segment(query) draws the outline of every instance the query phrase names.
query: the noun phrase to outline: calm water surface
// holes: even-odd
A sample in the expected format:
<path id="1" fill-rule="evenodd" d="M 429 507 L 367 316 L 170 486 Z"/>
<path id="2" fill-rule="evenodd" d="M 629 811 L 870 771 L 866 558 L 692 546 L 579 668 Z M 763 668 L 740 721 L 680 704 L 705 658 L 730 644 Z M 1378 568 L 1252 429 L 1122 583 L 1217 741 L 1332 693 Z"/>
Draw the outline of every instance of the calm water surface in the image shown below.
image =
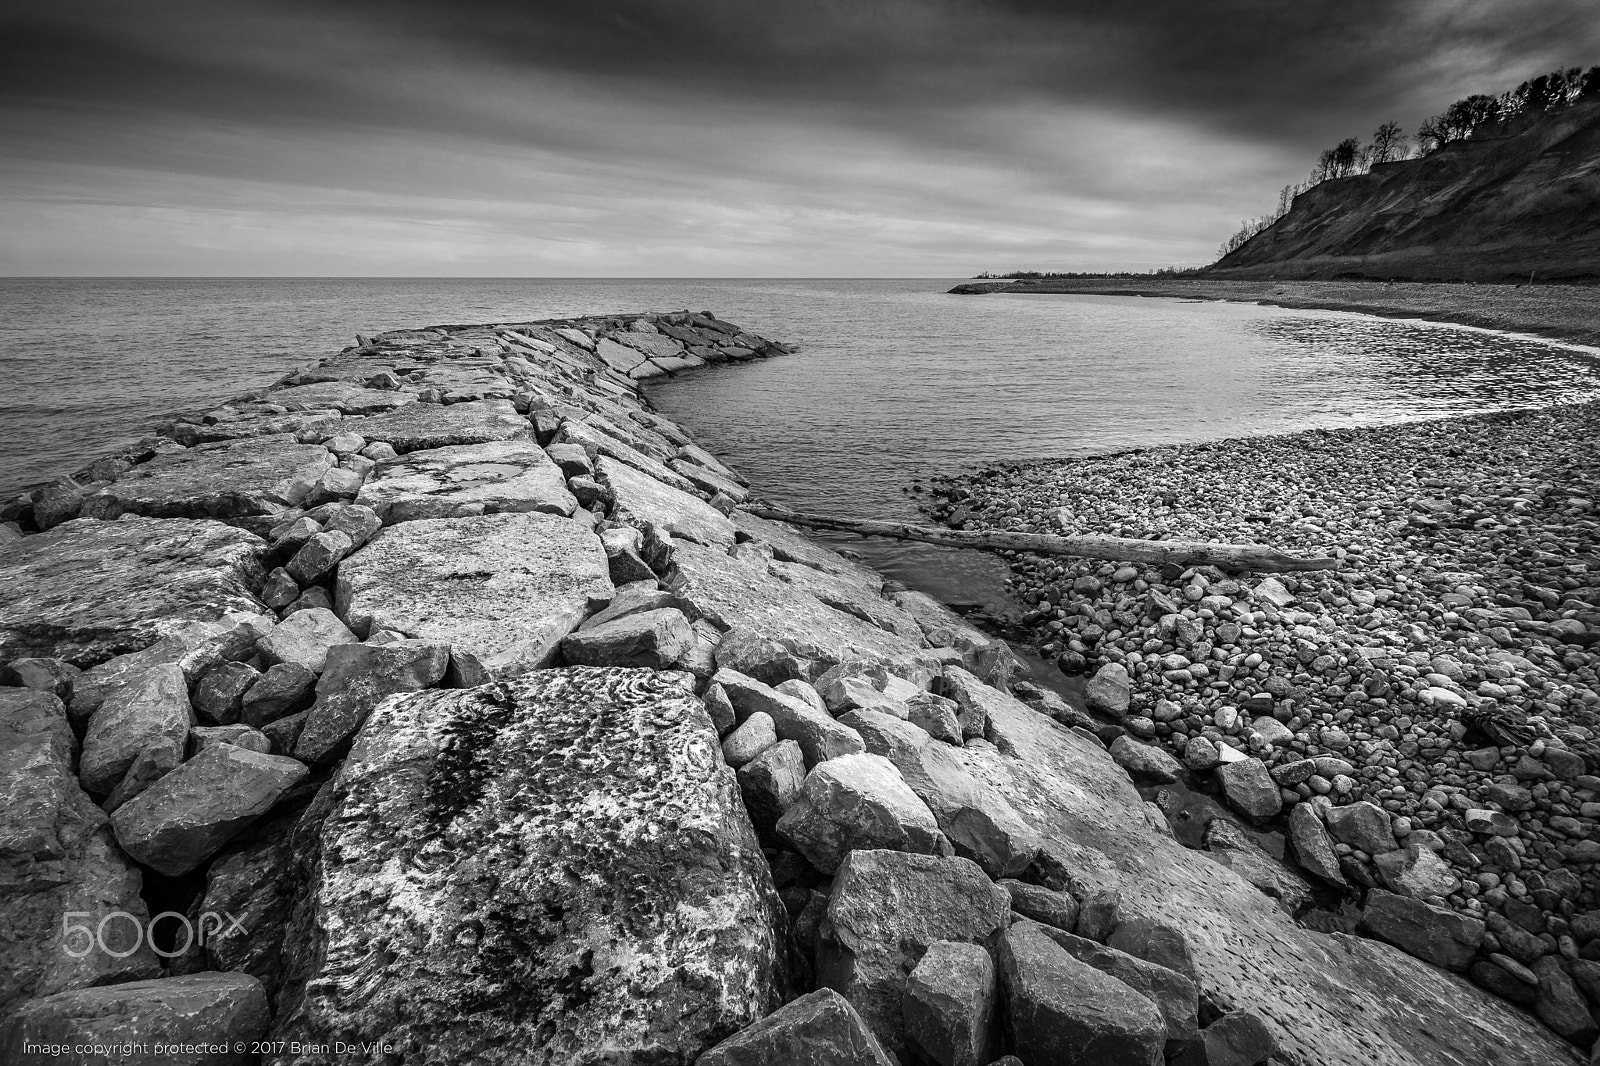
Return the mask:
<path id="1" fill-rule="evenodd" d="M 505 321 L 614 311 L 704 309 L 767 336 L 801 345 L 796 357 L 701 372 L 651 387 L 656 403 L 749 477 L 762 495 L 793 507 L 868 517 L 909 517 L 915 510 L 901 490 L 912 478 L 984 464 L 1323 426 L 1358 425 L 1584 399 L 1600 395 L 1600 362 L 1556 345 L 1461 329 L 1335 313 L 1125 297 L 946 295 L 956 279 L 892 281 L 13 279 L 0 284 L 0 495 L 63 473 L 131 438 L 173 409 L 207 406 L 335 351 L 361 332 L 445 322 Z M 998 602 L 998 565 L 986 556 L 921 546 L 869 542 L 853 544 L 887 573 L 952 600 Z"/>

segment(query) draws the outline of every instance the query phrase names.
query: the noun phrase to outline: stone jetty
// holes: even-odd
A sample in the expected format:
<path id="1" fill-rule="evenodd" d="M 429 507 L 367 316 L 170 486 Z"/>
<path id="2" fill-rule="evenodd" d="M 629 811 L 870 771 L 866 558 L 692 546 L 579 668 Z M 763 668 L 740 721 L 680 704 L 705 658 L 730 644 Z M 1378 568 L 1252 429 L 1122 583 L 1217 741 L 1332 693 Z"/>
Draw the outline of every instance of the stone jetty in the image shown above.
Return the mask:
<path id="1" fill-rule="evenodd" d="M 650 405 L 642 381 L 787 354 L 788 349 L 706 314 L 673 313 L 405 330 L 377 335 L 40 488 L 5 509 L 0 551 L 0 1057 L 9 1062 L 877 1064 L 1428 1066 L 1577 1064 L 1593 1035 L 1593 887 L 1562 878 L 1588 860 L 1574 838 L 1549 855 L 1523 839 L 1530 820 L 1562 832 L 1550 807 L 1509 808 L 1441 778 L 1435 822 L 1394 816 L 1393 795 L 1367 785 L 1364 724 L 1298 717 L 1269 668 L 1249 719 L 1281 727 L 1257 744 L 1210 709 L 1179 758 L 1143 741 L 1171 736 L 1141 725 L 1149 672 L 1125 655 L 1096 675 L 1088 698 L 1129 722 L 1115 730 L 1018 677 L 1011 650 L 931 600 L 746 510 L 748 484 Z M 1194 666 L 1229 581 L 1255 635 L 1291 623 L 1312 585 L 1245 586 L 1221 574 L 1168 592 Z M 1492 751 L 1529 795 L 1581 809 L 1592 786 L 1579 742 L 1551 729 L 1537 751 Z M 1188 775 L 1209 743 L 1225 802 L 1270 826 L 1288 803 L 1298 867 L 1192 797 L 1146 799 L 1139 785 Z M 1462 913 L 1454 856 L 1490 840 L 1524 864 L 1494 912 Z M 1332 891 L 1329 881 L 1366 889 L 1359 930 L 1303 920 L 1291 901 Z M 1344 755 L 1302 755 L 1292 744 L 1309 728 Z M 1460 678 L 1394 674 L 1464 700 Z"/>

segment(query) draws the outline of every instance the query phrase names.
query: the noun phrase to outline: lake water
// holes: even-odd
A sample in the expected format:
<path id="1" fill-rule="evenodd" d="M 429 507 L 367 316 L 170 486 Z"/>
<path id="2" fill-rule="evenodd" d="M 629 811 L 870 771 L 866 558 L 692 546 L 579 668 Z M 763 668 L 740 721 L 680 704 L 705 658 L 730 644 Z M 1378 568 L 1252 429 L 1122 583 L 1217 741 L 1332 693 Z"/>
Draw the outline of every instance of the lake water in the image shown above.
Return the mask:
<path id="1" fill-rule="evenodd" d="M 348 345 L 356 333 L 445 322 L 469 323 L 636 310 L 708 310 L 763 335 L 800 345 L 796 357 L 708 370 L 651 386 L 655 402 L 741 471 L 768 499 L 799 509 L 866 517 L 912 517 L 915 507 L 902 490 L 911 479 L 985 464 L 1324 426 L 1350 426 L 1600 397 L 1600 362 L 1559 346 L 1478 331 L 1328 312 L 1124 297 L 946 295 L 957 279 L 870 281 L 275 279 L 0 279 L 0 498 L 81 465 L 176 409 L 207 406 Z M 997 603 L 999 564 L 978 553 L 876 541 L 852 543 L 888 574 L 948 599 Z"/>

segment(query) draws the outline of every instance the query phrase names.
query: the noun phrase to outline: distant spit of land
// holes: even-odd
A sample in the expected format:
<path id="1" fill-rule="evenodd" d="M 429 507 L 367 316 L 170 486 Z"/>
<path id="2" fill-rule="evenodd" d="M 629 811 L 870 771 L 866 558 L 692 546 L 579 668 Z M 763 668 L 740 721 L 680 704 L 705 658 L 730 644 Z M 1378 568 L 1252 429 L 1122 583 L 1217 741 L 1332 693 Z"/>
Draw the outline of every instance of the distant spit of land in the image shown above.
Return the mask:
<path id="1" fill-rule="evenodd" d="M 1007 293 L 1128 295 L 1257 302 L 1289 307 L 1355 311 L 1386 316 L 1434 320 L 1543 336 L 1600 347 L 1600 287 L 1577 285 L 1526 285 L 1411 282 L 1235 280 L 1131 275 L 1088 278 L 970 282 L 950 291 L 958 293 Z"/>

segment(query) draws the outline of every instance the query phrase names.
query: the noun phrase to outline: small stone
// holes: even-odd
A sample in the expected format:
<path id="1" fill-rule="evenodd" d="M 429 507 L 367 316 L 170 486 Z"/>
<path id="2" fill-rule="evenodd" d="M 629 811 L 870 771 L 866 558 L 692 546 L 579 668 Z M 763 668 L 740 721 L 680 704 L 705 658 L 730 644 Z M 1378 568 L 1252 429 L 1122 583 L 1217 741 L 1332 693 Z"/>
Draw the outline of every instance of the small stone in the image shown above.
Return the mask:
<path id="1" fill-rule="evenodd" d="M 376 705 L 388 696 L 425 689 L 441 681 L 450 663 L 450 645 L 439 642 L 404 639 L 376 645 L 356 643 L 336 645 L 328 649 L 324 671 L 316 684 L 316 700 L 303 723 L 293 751 L 295 758 L 310 765 L 331 760 L 357 734 Z"/>
<path id="2" fill-rule="evenodd" d="M 1390 817 L 1382 808 L 1368 801 L 1361 801 L 1350 805 L 1330 807 L 1326 815 L 1326 823 L 1329 831 L 1335 839 L 1373 855 L 1399 850 L 1399 845 L 1393 834 Z"/>
<path id="3" fill-rule="evenodd" d="M 907 980 L 903 1003 L 903 1015 L 908 1044 L 939 1066 L 985 1066 L 998 1052 L 998 1031 L 994 1021 L 997 992 L 995 968 L 987 950 L 976 944 L 945 941 L 932 943 Z"/>
<path id="4" fill-rule="evenodd" d="M 1384 884 L 1395 893 L 1416 898 L 1448 896 L 1460 888 L 1461 883 L 1448 864 L 1431 850 L 1409 841 L 1404 848 L 1375 856 L 1374 863 Z"/>
<path id="5" fill-rule="evenodd" d="M 220 725 L 241 721 L 244 696 L 263 675 L 248 663 L 224 661 L 208 669 L 202 676 L 191 695 L 192 706 L 201 719 Z"/>
<path id="6" fill-rule="evenodd" d="M 1098 669 L 1085 688 L 1085 698 L 1090 711 L 1121 718 L 1126 715 L 1131 705 L 1132 690 L 1129 674 L 1121 663 L 1107 663 Z"/>
<path id="7" fill-rule="evenodd" d="M 1303 868 L 1317 877 L 1331 884 L 1344 887 L 1348 883 L 1340 871 L 1338 860 L 1328 835 L 1316 813 L 1308 804 L 1296 804 L 1289 813 L 1289 835 L 1296 859 Z"/>
<path id="8" fill-rule="evenodd" d="M 1178 780 L 1183 771 L 1183 766 L 1178 760 L 1161 748 L 1154 745 L 1140 743 L 1125 735 L 1113 740 L 1109 750 L 1112 758 L 1136 780 L 1154 781 L 1160 783 L 1168 783 Z"/>
<path id="9" fill-rule="evenodd" d="M 309 608 L 297 612 L 280 623 L 258 643 L 258 650 L 269 666 L 290 663 L 301 666 L 319 675 L 324 668 L 329 649 L 335 645 L 359 643 L 358 639 L 330 609 Z"/>
<path id="10" fill-rule="evenodd" d="M 620 617 L 590 628 L 583 628 L 567 636 L 560 646 L 568 664 L 596 666 L 635 666 L 658 670 L 668 669 L 676 665 L 695 640 L 688 619 L 677 608 L 661 608 Z"/>
<path id="11" fill-rule="evenodd" d="M 259 731 L 243 724 L 227 725 L 195 728 L 191 730 L 190 741 L 196 755 L 217 744 L 229 744 L 260 753 L 269 753 L 271 746 L 269 738 Z"/>
<path id="12" fill-rule="evenodd" d="M 312 537 L 299 549 L 286 566 L 287 573 L 302 587 L 316 584 L 331 574 L 336 565 L 354 550 L 354 542 L 348 534 L 337 531 L 325 531 Z"/>
<path id="13" fill-rule="evenodd" d="M 779 820 L 798 798 L 806 778 L 804 758 L 799 745 L 791 740 L 781 740 L 738 769 L 737 776 L 744 802 L 752 822 L 764 835 L 773 833 Z"/>
<path id="14" fill-rule="evenodd" d="M 796 999 L 718 1044 L 695 1060 L 697 1066 L 771 1066 L 780 1062 L 788 1066 L 895 1066 L 849 1001 L 830 988 L 823 988 Z"/>
<path id="15" fill-rule="evenodd" d="M 268 812 L 283 795 L 307 776 L 307 768 L 296 760 L 254 752 L 231 745 L 218 745 L 204 751 L 164 777 L 112 814 L 112 826 L 119 843 L 132 858 L 170 876 L 182 875 L 200 865 L 232 837 Z"/>
<path id="16" fill-rule="evenodd" d="M 1011 879 L 1002 879 L 996 883 L 1009 894 L 1012 911 L 1021 916 L 1067 932 L 1073 932 L 1077 924 L 1080 910 L 1078 902 L 1070 893 Z"/>
<path id="17" fill-rule="evenodd" d="M 1469 809 L 1462 813 L 1467 830 L 1482 835 L 1493 835 L 1503 837 L 1515 837 L 1518 833 L 1518 824 L 1516 820 L 1501 812 L 1485 809 Z"/>
<path id="18" fill-rule="evenodd" d="M 1272 779 L 1265 765 L 1259 759 L 1248 758 L 1225 764 L 1217 768 L 1215 772 L 1221 783 L 1225 795 L 1232 806 L 1249 817 L 1260 820 L 1272 817 L 1281 811 L 1282 801 L 1277 784 Z"/>
<path id="19" fill-rule="evenodd" d="M 772 718 L 767 713 L 758 711 L 753 713 L 726 737 L 722 745 L 724 761 L 736 769 L 742 767 L 779 742 Z"/>
<path id="20" fill-rule="evenodd" d="M 820 763 L 807 775 L 799 797 L 778 822 L 776 830 L 821 871 L 832 874 L 851 850 L 880 848 L 932 855 L 953 855 L 951 844 L 940 831 L 936 818 L 887 758 L 864 753 L 846 754 Z"/>
<path id="21" fill-rule="evenodd" d="M 264 672 L 245 694 L 241 704 L 244 720 L 250 725 L 259 729 L 291 712 L 312 691 L 318 676 L 307 667 L 297 663 L 289 662 L 274 665 Z"/>

